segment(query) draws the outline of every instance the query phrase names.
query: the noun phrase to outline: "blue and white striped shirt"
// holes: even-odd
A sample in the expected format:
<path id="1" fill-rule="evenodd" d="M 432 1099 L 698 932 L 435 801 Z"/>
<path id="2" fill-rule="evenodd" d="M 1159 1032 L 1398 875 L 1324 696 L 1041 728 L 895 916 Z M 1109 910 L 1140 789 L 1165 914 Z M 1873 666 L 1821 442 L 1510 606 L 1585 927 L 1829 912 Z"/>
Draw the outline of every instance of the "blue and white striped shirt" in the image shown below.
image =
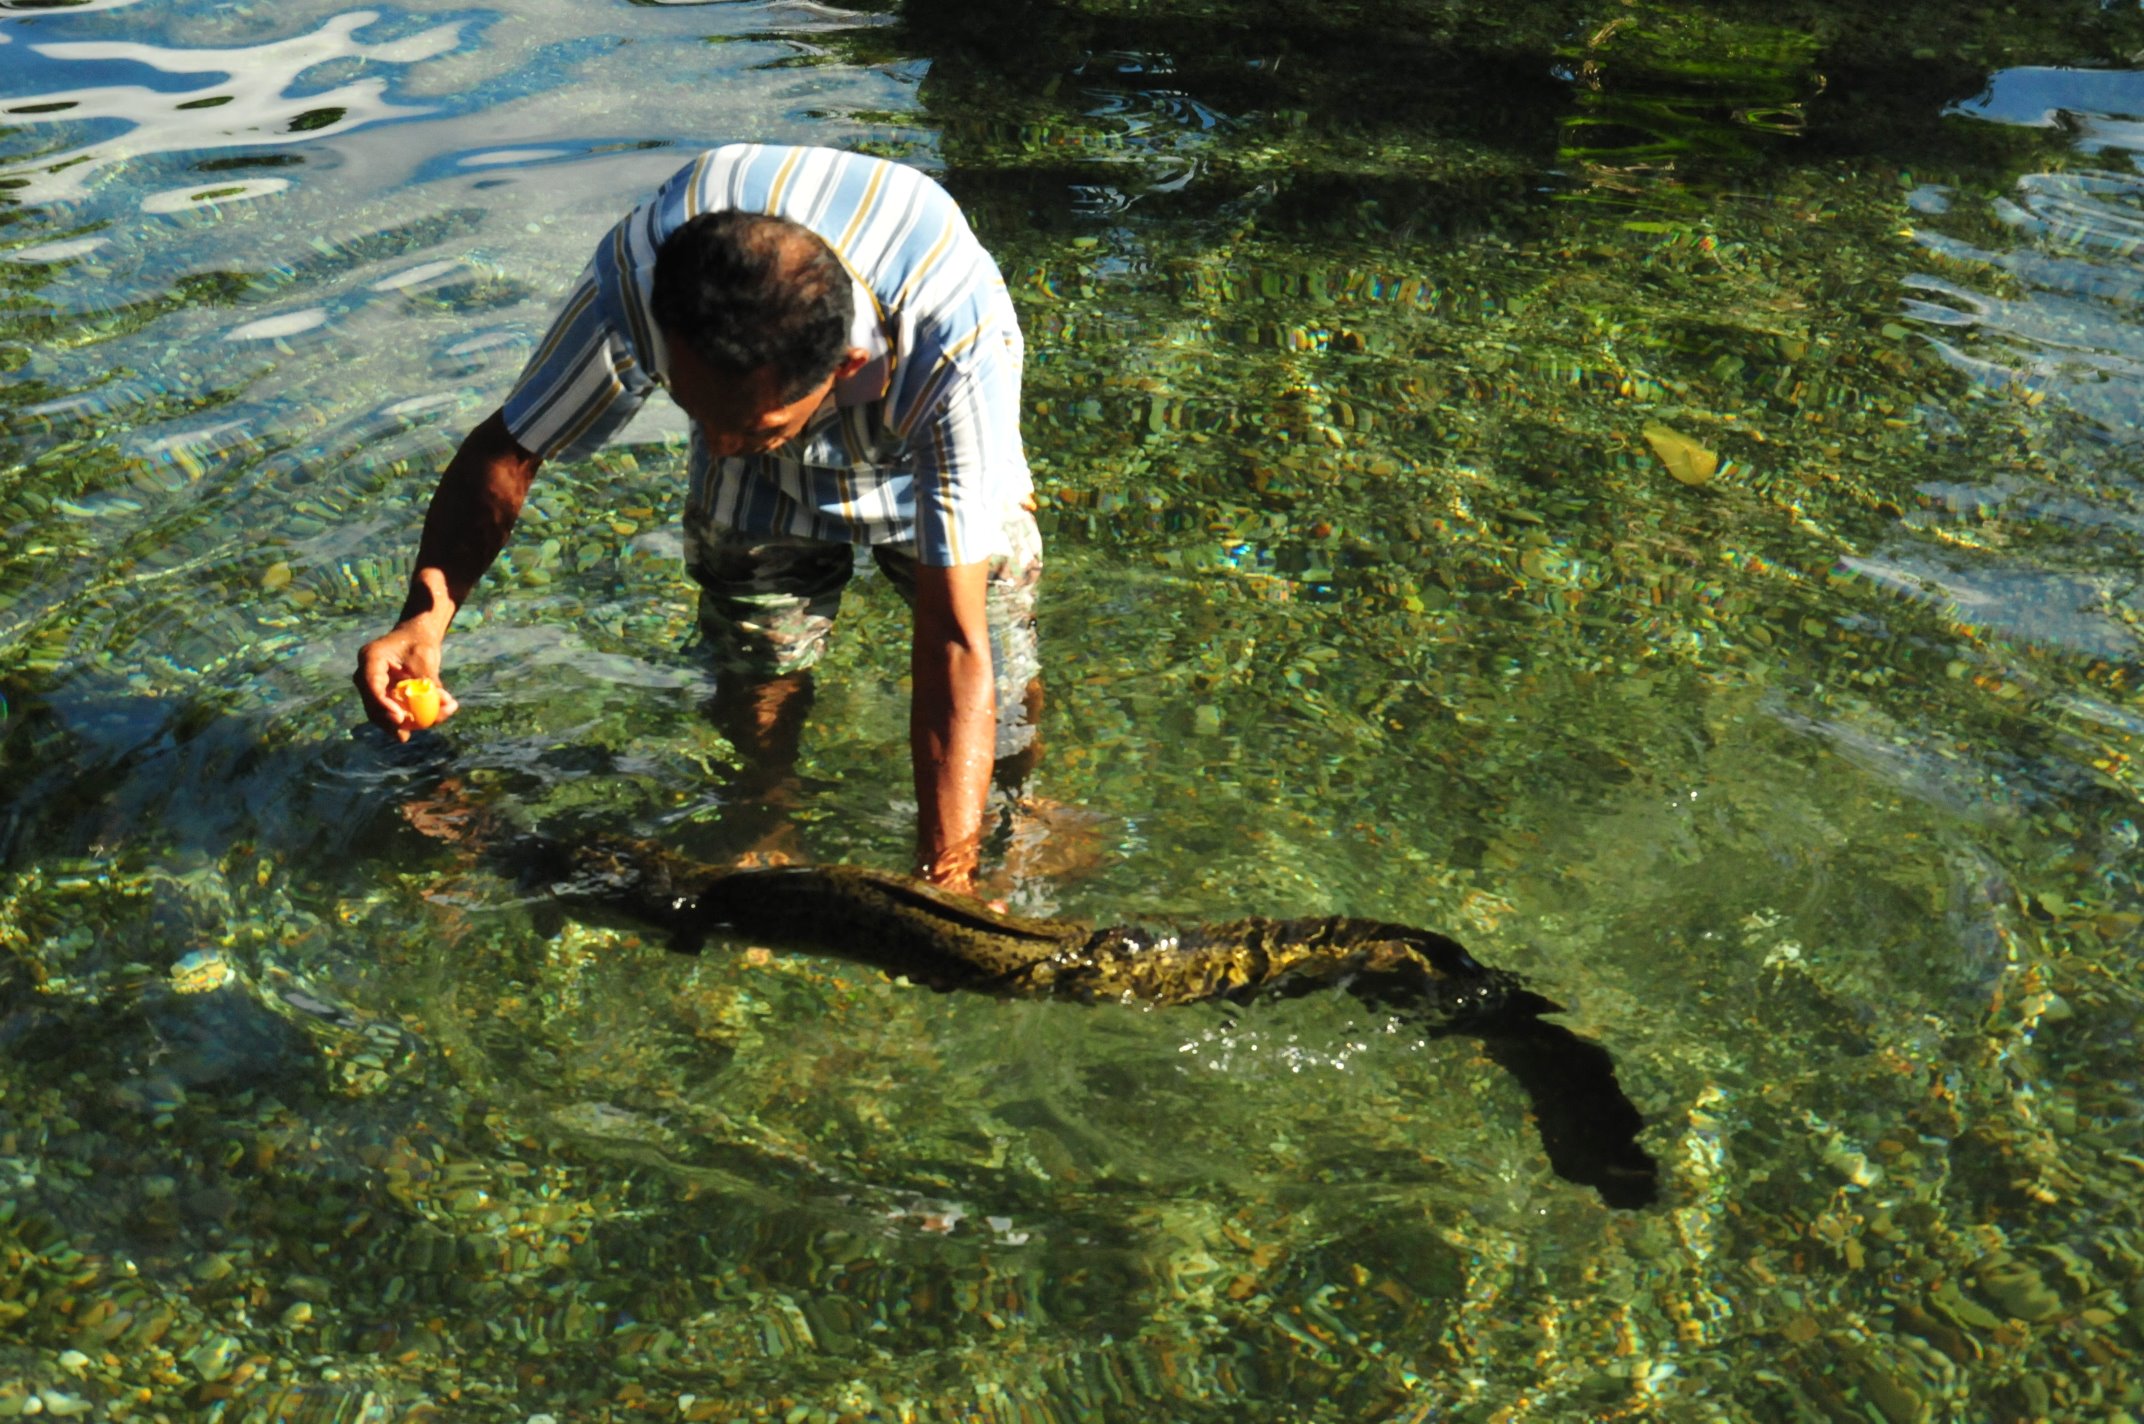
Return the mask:
<path id="1" fill-rule="evenodd" d="M 585 457 L 617 433 L 666 375 L 667 345 L 648 308 L 658 247 L 680 225 L 702 212 L 737 209 L 789 218 L 826 240 L 856 281 L 854 344 L 870 356 L 863 369 L 838 384 L 796 439 L 770 453 L 712 461 L 695 434 L 687 517 L 743 531 L 853 543 L 913 545 L 920 563 L 949 567 L 1005 553 L 1002 527 L 1033 489 L 1017 426 L 1023 343 L 1002 277 L 949 195 L 928 176 L 899 164 L 831 149 L 736 144 L 704 152 L 607 233 L 502 409 L 507 427 L 521 447 L 545 459 Z"/>

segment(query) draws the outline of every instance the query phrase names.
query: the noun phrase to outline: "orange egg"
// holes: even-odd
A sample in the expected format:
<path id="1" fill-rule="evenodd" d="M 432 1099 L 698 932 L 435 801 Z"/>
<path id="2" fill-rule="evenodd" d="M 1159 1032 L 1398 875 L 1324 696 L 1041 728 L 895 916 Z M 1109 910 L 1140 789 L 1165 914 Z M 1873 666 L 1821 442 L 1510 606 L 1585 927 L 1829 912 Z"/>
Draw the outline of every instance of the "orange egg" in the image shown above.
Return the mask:
<path id="1" fill-rule="evenodd" d="M 439 686 L 428 678 L 411 678 L 397 681 L 391 690 L 407 711 L 417 727 L 421 729 L 432 727 L 441 717 L 441 694 Z"/>

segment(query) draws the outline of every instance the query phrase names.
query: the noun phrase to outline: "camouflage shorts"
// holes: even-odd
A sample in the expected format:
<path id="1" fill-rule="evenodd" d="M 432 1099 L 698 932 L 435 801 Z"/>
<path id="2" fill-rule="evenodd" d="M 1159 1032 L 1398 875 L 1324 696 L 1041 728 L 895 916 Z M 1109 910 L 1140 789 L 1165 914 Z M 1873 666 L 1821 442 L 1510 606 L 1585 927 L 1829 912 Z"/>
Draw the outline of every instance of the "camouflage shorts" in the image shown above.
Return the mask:
<path id="1" fill-rule="evenodd" d="M 818 662 L 859 556 L 857 546 L 779 535 L 754 535 L 716 526 L 687 524 L 687 568 L 701 588 L 699 619 L 702 634 L 720 669 L 764 678 L 806 670 Z M 1036 596 L 1043 565 L 1041 538 L 1032 514 L 1020 509 L 1003 526 L 1010 552 L 988 560 L 986 604 L 999 714 L 998 757 L 1008 757 L 1031 743 L 1034 731 L 1020 716 L 1028 686 L 1041 672 L 1035 625 Z M 913 608 L 917 562 L 911 545 L 881 545 L 870 550 L 880 570 Z"/>

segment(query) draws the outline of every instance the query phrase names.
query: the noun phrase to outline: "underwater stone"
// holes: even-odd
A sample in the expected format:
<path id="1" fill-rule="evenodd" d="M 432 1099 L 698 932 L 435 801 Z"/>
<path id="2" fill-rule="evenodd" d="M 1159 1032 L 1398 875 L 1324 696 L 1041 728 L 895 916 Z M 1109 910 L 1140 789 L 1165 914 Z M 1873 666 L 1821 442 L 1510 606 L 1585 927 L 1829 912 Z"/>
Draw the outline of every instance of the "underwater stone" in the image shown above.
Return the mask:
<path id="1" fill-rule="evenodd" d="M 2060 1296 L 2047 1286 L 2041 1274 L 2028 1264 L 2013 1257 L 2004 1256 L 1991 1259 L 1978 1276 L 1980 1288 L 2002 1309 L 2018 1319 L 2036 1323 L 2054 1318 L 2063 1310 Z"/>
<path id="2" fill-rule="evenodd" d="M 241 1351 L 238 1342 L 227 1336 L 218 1335 L 205 1340 L 186 1353 L 185 1362 L 199 1374 L 204 1381 L 214 1383 L 229 1374 Z"/>

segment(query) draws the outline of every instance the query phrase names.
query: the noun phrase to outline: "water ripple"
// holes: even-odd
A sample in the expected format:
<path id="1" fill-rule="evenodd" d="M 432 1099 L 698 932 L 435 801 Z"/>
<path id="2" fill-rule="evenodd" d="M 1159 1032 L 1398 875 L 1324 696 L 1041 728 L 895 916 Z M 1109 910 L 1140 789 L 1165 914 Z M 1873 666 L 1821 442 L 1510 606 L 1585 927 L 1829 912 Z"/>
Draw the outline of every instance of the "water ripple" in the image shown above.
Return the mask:
<path id="1" fill-rule="evenodd" d="M 2013 126 L 2060 128 L 2077 136 L 2076 149 L 2101 161 L 2128 156 L 2131 164 L 2028 173 L 1978 213 L 1961 209 L 1955 193 L 1931 185 L 1915 191 L 1907 206 L 1929 221 L 1910 230 L 1913 239 L 1940 267 L 1908 278 L 1904 310 L 1937 356 L 1985 391 L 2014 394 L 2081 420 L 2092 438 L 2129 446 L 2144 437 L 2144 331 L 2134 319 L 2144 293 L 2144 181 L 2133 165 L 2144 134 L 2133 121 L 2144 112 L 2144 72 L 2034 68 L 2000 72 L 1977 98 L 1952 107 L 1955 115 Z M 1950 230 L 1979 218 L 1998 241 L 1977 243 Z"/>
<path id="2" fill-rule="evenodd" d="M 64 86 L 7 98 L 4 111 L 13 118 L 93 127 L 101 136 L 9 171 L 18 197 L 33 202 L 76 202 L 90 195 L 100 174 L 150 155 L 304 143 L 386 120 L 428 115 L 430 106 L 398 104 L 389 98 L 387 77 L 361 77 L 332 87 L 307 91 L 301 82 L 309 72 L 339 61 L 408 66 L 448 54 L 460 44 L 467 21 L 448 21 L 399 38 L 365 41 L 357 35 L 384 20 L 380 11 L 358 10 L 332 18 L 315 30 L 280 41 L 227 49 L 183 48 L 127 41 L 60 41 L 23 47 L 47 63 L 26 65 L 30 76 L 50 75 Z M 100 74 L 113 65 L 144 68 L 194 81 L 176 92 L 146 83 L 65 86 L 78 65 Z"/>

